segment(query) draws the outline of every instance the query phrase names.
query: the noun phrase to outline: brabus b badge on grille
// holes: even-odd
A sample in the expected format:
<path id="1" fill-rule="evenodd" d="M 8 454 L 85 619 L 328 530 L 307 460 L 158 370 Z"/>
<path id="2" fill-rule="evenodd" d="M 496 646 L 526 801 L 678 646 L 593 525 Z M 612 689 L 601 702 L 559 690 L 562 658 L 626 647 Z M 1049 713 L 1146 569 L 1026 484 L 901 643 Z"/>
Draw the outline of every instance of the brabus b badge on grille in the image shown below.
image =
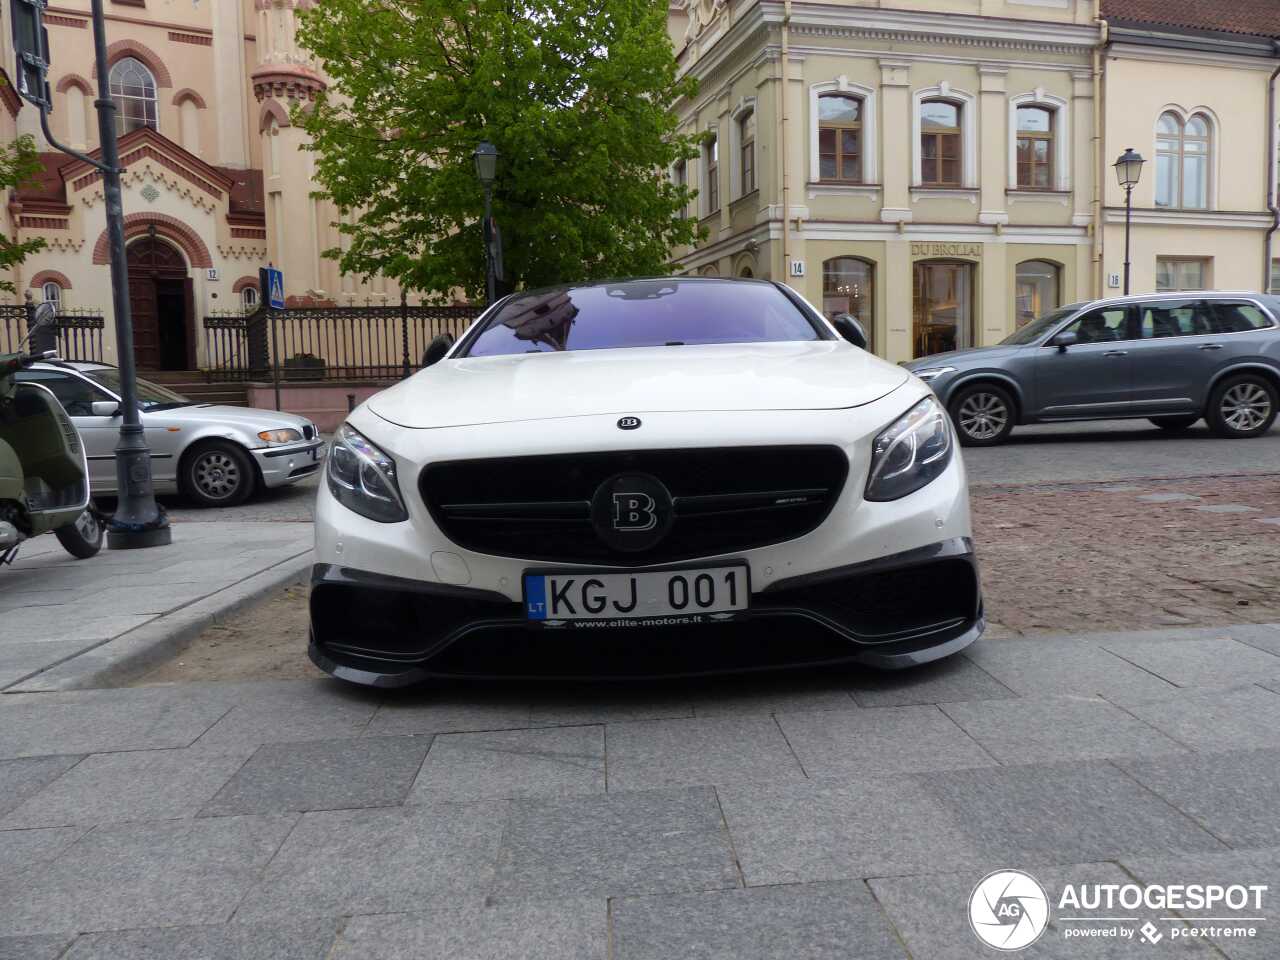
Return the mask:
<path id="1" fill-rule="evenodd" d="M 639 418 L 632 416 L 627 416 L 618 420 L 617 425 L 619 429 L 626 430 L 633 430 L 639 428 L 643 422 Z"/>

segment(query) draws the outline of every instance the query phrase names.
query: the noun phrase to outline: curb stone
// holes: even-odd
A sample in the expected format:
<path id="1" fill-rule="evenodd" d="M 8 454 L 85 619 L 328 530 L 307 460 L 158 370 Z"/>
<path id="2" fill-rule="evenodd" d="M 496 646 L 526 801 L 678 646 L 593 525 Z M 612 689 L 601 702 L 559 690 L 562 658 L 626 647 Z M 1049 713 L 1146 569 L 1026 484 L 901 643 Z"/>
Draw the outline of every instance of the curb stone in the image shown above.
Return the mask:
<path id="1" fill-rule="evenodd" d="M 180 650 L 208 627 L 284 586 L 304 581 L 313 563 L 313 551 L 307 550 L 228 587 L 142 625 L 109 641 L 52 666 L 4 690 L 3 694 L 53 692 L 116 685 L 135 679 Z"/>

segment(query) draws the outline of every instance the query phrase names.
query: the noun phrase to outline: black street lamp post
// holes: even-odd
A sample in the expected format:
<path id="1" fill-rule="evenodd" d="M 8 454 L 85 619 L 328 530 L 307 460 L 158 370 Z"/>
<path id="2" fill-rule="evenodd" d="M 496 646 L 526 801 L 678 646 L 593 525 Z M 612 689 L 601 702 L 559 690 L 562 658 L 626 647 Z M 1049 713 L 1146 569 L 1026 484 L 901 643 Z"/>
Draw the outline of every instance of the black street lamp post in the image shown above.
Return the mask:
<path id="1" fill-rule="evenodd" d="M 484 214 L 483 233 L 486 263 L 486 304 L 492 304 L 496 298 L 496 279 L 493 249 L 493 229 L 491 207 L 492 187 L 496 177 L 496 169 L 499 154 L 496 147 L 488 141 L 482 141 L 475 150 L 473 156 L 477 177 L 484 188 Z"/>
<path id="2" fill-rule="evenodd" d="M 1125 247 L 1123 285 L 1123 293 L 1127 296 L 1130 292 L 1130 277 L 1131 197 L 1133 188 L 1139 181 L 1144 159 L 1129 146 L 1113 165 L 1120 185 L 1125 191 Z"/>
<path id="3" fill-rule="evenodd" d="M 47 76 L 50 60 L 47 32 L 41 19 L 46 0 L 11 0 L 10 13 L 13 21 L 19 96 L 38 107 L 44 137 L 54 148 L 87 163 L 102 174 L 120 385 L 120 438 L 115 449 L 118 496 L 117 510 L 108 523 L 107 544 L 114 549 L 149 547 L 171 543 L 169 522 L 155 501 L 150 456 L 139 414 L 122 205 L 121 171 L 116 134 L 116 105 L 110 94 L 105 20 L 102 0 L 90 0 L 99 97 L 93 102 L 98 114 L 102 158 L 96 159 L 58 143 L 49 126 L 49 112 L 52 106 Z"/>

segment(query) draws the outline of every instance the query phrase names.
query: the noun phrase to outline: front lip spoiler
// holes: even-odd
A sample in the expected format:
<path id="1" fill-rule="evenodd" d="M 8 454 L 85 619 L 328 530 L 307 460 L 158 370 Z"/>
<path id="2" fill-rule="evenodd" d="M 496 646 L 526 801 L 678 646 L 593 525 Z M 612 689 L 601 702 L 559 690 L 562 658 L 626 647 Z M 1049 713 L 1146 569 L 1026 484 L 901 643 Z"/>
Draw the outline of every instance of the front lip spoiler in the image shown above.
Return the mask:
<path id="1" fill-rule="evenodd" d="M 822 661 L 808 661 L 791 665 L 783 664 L 754 668 L 689 672 L 685 671 L 642 675 L 598 676 L 591 679 L 604 682 L 619 681 L 655 680 L 756 673 L 770 673 L 842 665 L 860 665 L 889 670 L 907 669 L 950 656 L 966 648 L 980 638 L 985 630 L 985 618 L 979 617 L 965 632 L 941 644 L 918 650 L 894 653 L 870 648 L 857 650 L 849 656 Z M 335 678 L 369 687 L 388 689 L 415 686 L 433 680 L 464 679 L 471 680 L 482 679 L 473 674 L 455 675 L 435 672 L 418 666 L 402 672 L 384 673 L 362 670 L 338 663 L 321 650 L 312 636 L 308 646 L 308 657 L 317 667 Z M 559 677 L 552 675 L 521 676 L 503 673 L 494 675 L 494 679 L 506 681 L 535 680 L 539 682 L 582 681 L 582 676 L 576 674 Z"/>
<path id="2" fill-rule="evenodd" d="M 892 670 L 908 668 L 950 656 L 975 642 L 986 631 L 980 584 L 974 564 L 976 594 L 970 614 L 916 629 L 906 635 L 884 635 L 879 641 L 857 633 L 821 611 L 792 605 L 754 608 L 742 620 L 785 618 L 810 620 L 849 642 L 849 648 L 838 656 L 794 663 L 774 662 L 761 666 L 734 665 L 720 668 L 591 675 L 593 679 L 653 679 L 760 672 L 842 664 L 861 665 Z M 316 641 L 314 624 L 309 631 L 308 655 L 314 664 L 334 677 L 362 685 L 384 688 L 409 686 L 433 679 L 478 678 L 477 672 L 456 673 L 431 667 L 436 656 L 474 632 L 495 629 L 532 629 L 526 619 L 500 615 L 466 621 L 438 638 L 412 660 L 395 660 L 396 670 L 371 670 L 342 663 Z M 911 568 L 934 561 L 963 558 L 973 565 L 972 540 L 958 537 L 904 552 L 780 581 L 754 595 L 763 599 L 783 591 L 861 575 Z M 496 591 L 410 580 L 325 564 L 314 565 L 311 584 L 337 583 L 423 594 L 445 595 L 515 607 L 520 606 Z M 568 674 L 561 677 L 546 672 L 529 675 L 504 671 L 491 674 L 495 679 L 582 680 L 583 674 Z"/>

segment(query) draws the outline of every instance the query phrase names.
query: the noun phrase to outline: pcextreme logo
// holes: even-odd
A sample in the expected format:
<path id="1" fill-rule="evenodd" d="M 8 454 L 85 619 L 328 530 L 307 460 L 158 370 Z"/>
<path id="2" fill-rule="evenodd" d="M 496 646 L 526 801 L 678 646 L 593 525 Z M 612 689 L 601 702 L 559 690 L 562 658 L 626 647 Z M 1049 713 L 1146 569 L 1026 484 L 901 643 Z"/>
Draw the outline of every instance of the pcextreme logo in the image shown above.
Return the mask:
<path id="1" fill-rule="evenodd" d="M 1063 885 L 1058 901 L 1057 935 L 1066 940 L 1107 939 L 1139 942 L 1150 946 L 1191 939 L 1246 939 L 1256 937 L 1263 922 L 1265 884 L 1139 883 L 1078 883 Z M 994 871 L 978 882 L 969 897 L 968 913 L 971 929 L 981 942 L 1000 951 L 1015 952 L 1029 947 L 1043 936 L 1049 925 L 1051 903 L 1044 887 L 1028 873 L 1013 868 Z"/>
<path id="2" fill-rule="evenodd" d="M 1034 877 L 1019 870 L 1000 870 L 988 874 L 974 887 L 969 900 L 969 922 L 976 936 L 985 944 L 999 950 L 1012 952 L 1028 947 L 1041 937 L 1048 925 L 1049 915 L 1049 901 L 1044 889 Z"/>

